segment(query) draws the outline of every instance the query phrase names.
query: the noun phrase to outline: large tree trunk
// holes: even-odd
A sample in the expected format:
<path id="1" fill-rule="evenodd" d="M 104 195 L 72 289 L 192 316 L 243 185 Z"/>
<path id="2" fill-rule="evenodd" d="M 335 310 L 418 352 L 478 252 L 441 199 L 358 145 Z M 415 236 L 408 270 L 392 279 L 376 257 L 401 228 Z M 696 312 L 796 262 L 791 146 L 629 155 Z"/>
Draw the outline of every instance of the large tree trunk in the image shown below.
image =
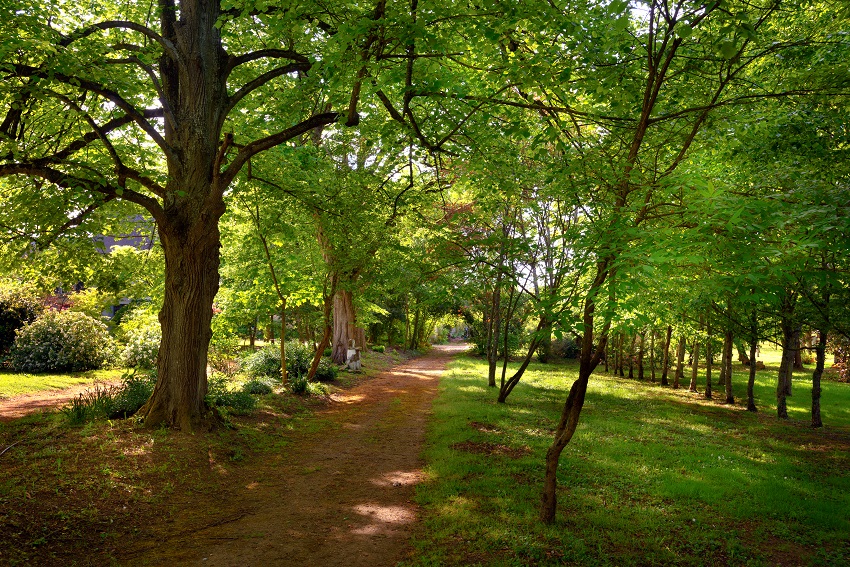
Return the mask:
<path id="1" fill-rule="evenodd" d="M 827 331 L 822 329 L 818 331 L 818 342 L 815 348 L 816 352 L 816 367 L 813 373 L 812 380 L 811 426 L 814 428 L 819 428 L 823 426 L 820 409 L 821 385 L 821 380 L 825 365 L 825 353 L 827 341 Z"/>
<path id="2" fill-rule="evenodd" d="M 672 326 L 668 325 L 664 344 L 662 364 L 662 368 L 661 385 L 665 386 L 669 384 L 668 379 L 669 357 L 669 353 L 672 335 Z"/>
<path id="3" fill-rule="evenodd" d="M 357 346 L 364 347 L 365 330 L 357 326 L 355 308 L 353 302 L 353 294 L 350 290 L 339 289 L 335 295 L 333 301 L 333 335 L 332 342 L 333 348 L 332 359 L 335 364 L 345 364 L 347 360 L 347 352 L 351 340 L 354 340 Z"/>
<path id="4" fill-rule="evenodd" d="M 191 431 L 198 426 L 206 413 L 205 397 L 207 393 L 207 356 L 211 334 L 212 305 L 219 286 L 219 256 L 220 238 L 217 221 L 225 208 L 220 201 L 218 207 L 188 227 L 179 222 L 158 227 L 165 257 L 166 269 L 164 302 L 159 317 L 162 329 L 162 337 L 157 364 L 157 383 L 150 399 L 139 411 L 147 427 L 156 427 L 162 424 L 179 427 L 182 431 Z"/>

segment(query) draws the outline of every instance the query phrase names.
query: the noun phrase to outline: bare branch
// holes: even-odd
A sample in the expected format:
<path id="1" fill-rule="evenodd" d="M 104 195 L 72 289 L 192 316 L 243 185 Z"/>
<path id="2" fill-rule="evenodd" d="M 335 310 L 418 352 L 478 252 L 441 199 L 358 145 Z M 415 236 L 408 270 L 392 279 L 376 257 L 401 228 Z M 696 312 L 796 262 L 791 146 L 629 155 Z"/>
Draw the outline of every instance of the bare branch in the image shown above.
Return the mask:
<path id="1" fill-rule="evenodd" d="M 225 73 L 226 77 L 237 66 L 260 59 L 274 58 L 281 59 L 289 59 L 295 62 L 309 65 L 309 61 L 307 57 L 291 50 L 275 49 L 265 49 L 237 56 L 231 56 L 228 62 Z"/>

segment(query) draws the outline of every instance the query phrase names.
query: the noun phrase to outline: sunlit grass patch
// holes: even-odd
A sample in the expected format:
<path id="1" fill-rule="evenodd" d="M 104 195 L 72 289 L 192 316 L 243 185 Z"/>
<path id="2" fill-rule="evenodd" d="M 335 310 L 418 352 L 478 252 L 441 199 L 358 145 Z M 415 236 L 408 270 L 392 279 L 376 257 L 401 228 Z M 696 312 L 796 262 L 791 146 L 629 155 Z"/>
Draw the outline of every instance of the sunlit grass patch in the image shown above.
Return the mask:
<path id="1" fill-rule="evenodd" d="M 35 374 L 0 371 L 0 399 L 47 390 L 59 390 L 82 384 L 92 384 L 97 381 L 117 381 L 124 372 L 122 368 L 69 373 L 53 373 Z"/>
<path id="2" fill-rule="evenodd" d="M 842 408 L 850 406 L 850 386 L 834 383 L 824 384 L 823 414 L 830 416 L 826 430 L 812 431 L 806 425 L 809 398 L 805 378 L 798 372 L 791 422 L 778 422 L 770 411 L 776 372 L 761 371 L 756 388 L 762 409 L 759 415 L 646 382 L 593 375 L 578 431 L 562 455 L 559 473 L 559 515 L 555 526 L 544 526 L 537 521 L 544 459 L 568 389 L 578 372 L 575 364 L 533 365 L 505 404 L 496 404 L 496 390 L 486 386 L 486 362 L 465 357 L 455 362 L 442 380 L 426 452 L 430 480 L 419 488 L 418 499 L 427 512 L 410 565 L 479 565 L 578 564 L 584 565 L 709 564 L 773 565 L 780 561 L 796 564 L 830 565 L 838 559 L 850 563 L 850 420 Z M 496 445 L 528 451 L 471 451 L 464 448 Z M 736 373 L 736 393 L 744 385 L 740 366 Z"/>

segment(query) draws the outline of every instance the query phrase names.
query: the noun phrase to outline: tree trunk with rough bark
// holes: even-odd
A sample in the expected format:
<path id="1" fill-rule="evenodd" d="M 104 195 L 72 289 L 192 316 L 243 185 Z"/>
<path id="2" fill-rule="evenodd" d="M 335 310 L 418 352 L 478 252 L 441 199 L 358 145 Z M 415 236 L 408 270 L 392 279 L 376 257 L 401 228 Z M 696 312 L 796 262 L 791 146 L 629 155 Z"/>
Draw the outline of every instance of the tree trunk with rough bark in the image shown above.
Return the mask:
<path id="1" fill-rule="evenodd" d="M 334 297 L 333 304 L 333 318 L 332 359 L 334 363 L 341 365 L 347 363 L 347 353 L 350 341 L 354 340 L 357 346 L 364 347 L 365 330 L 356 325 L 356 313 L 353 301 L 353 295 L 351 291 L 343 289 L 339 289 Z"/>

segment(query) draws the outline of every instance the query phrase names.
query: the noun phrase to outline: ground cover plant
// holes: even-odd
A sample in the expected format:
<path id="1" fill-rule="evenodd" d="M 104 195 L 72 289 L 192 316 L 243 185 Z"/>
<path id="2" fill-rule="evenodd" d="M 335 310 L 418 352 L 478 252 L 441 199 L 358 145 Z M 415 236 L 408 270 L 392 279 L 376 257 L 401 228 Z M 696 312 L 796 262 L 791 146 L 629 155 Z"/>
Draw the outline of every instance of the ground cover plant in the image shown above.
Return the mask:
<path id="1" fill-rule="evenodd" d="M 533 365 L 509 404 L 496 404 L 494 391 L 486 385 L 486 362 L 468 357 L 455 362 L 443 380 L 429 436 L 428 481 L 417 490 L 425 520 L 416 542 L 416 557 L 405 565 L 780 565 L 841 565 L 850 560 L 850 386 L 835 382 L 823 383 L 824 430 L 808 428 L 811 380 L 797 375 L 789 405 L 790 422 L 774 418 L 776 366 L 758 373 L 756 396 L 761 413 L 747 413 L 745 403 L 732 406 L 702 399 L 698 394 L 598 373 L 592 378 L 578 433 L 564 452 L 559 473 L 561 511 L 551 527 L 538 522 L 538 504 L 543 472 L 542 460 L 557 420 L 559 400 L 577 373 L 576 363 Z M 745 393 L 745 368 L 736 365 L 735 393 L 739 401 Z"/>

